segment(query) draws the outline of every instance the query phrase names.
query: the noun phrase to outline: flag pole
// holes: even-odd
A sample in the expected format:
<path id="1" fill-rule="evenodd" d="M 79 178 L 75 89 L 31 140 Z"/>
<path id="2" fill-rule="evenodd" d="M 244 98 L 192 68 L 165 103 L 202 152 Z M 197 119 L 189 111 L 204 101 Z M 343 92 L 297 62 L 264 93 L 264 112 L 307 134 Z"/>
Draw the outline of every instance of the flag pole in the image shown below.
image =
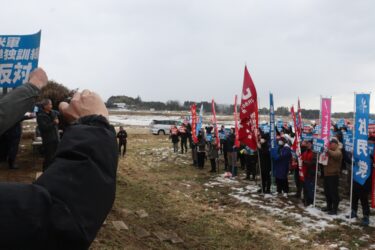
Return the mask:
<path id="1" fill-rule="evenodd" d="M 264 185 L 262 177 L 261 163 L 260 158 L 259 152 L 259 148 L 258 144 L 260 144 L 258 140 L 259 130 L 255 123 L 255 133 L 254 133 L 256 138 L 258 161 L 258 165 L 260 177 L 261 187 L 261 191 L 262 195 L 264 193 L 263 190 L 264 189 L 263 185 Z M 257 96 L 258 108 L 258 114 L 259 114 L 259 104 L 260 102 L 258 97 Z M 259 119 L 259 115 L 258 115 L 258 119 Z M 256 176 L 255 174 L 255 178 L 256 180 Z M 257 186 L 257 183 L 256 184 Z"/>
<path id="2" fill-rule="evenodd" d="M 275 180 L 273 172 L 275 171 L 273 171 L 274 165 L 273 167 L 272 150 L 272 144 L 271 140 L 274 139 L 270 137 L 270 146 L 271 146 L 270 150 L 270 154 L 271 170 L 271 193 L 275 191 Z M 272 102 L 273 114 L 274 112 L 274 106 L 273 95 L 270 91 L 270 101 L 271 99 L 271 93 L 272 95 Z M 273 119 L 274 121 L 272 125 L 274 125 L 273 126 L 272 130 L 273 128 L 275 135 L 276 138 L 276 131 L 275 124 L 275 120 Z M 270 134 L 271 136 L 271 104 L 270 106 Z M 274 117 L 275 119 L 275 115 L 274 113 Z"/>
<path id="3" fill-rule="evenodd" d="M 316 198 L 317 186 L 318 172 L 319 158 L 320 154 L 318 152 L 317 154 L 316 162 L 315 173 L 316 171 L 315 175 L 315 179 L 314 196 L 313 206 L 315 209 L 316 205 Z M 319 121 L 321 127 L 321 117 L 322 101 L 322 96 L 320 96 L 320 106 Z"/>
<path id="4" fill-rule="evenodd" d="M 352 154 L 351 171 L 351 180 L 350 197 L 350 209 L 349 214 L 350 212 L 349 219 L 349 224 L 351 221 L 352 203 L 353 195 L 353 174 L 354 156 L 354 147 L 355 133 L 355 129 L 356 119 L 355 121 L 356 113 L 356 92 L 354 92 L 354 103 L 353 120 L 353 143 Z"/>

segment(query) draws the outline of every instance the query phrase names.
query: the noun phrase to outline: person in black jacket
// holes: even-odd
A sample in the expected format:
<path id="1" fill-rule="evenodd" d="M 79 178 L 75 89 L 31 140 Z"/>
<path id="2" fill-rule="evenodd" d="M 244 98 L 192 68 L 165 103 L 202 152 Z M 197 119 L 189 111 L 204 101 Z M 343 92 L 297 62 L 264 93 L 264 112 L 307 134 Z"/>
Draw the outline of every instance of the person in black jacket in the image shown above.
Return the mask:
<path id="1" fill-rule="evenodd" d="M 0 137 L 0 143 L 2 146 L 0 150 L 2 151 L 2 156 L 3 160 L 7 161 L 9 169 L 16 169 L 18 168 L 15 164 L 16 157 L 18 153 L 19 145 L 21 138 L 22 130 L 22 126 L 21 122 L 17 122 L 14 126 L 9 129 L 1 136 Z"/>
<path id="2" fill-rule="evenodd" d="M 270 193 L 271 189 L 271 159 L 269 143 L 270 143 L 270 138 L 269 134 L 263 134 L 262 132 L 260 142 L 258 145 L 260 162 L 261 170 L 262 185 L 262 189 L 263 193 Z"/>
<path id="3" fill-rule="evenodd" d="M 237 160 L 236 159 L 237 154 L 237 150 L 235 147 L 235 129 L 231 127 L 231 131 L 227 138 L 226 143 L 226 148 L 228 160 L 228 164 L 227 171 L 230 172 L 235 176 L 236 164 Z"/>
<path id="4" fill-rule="evenodd" d="M 0 249 L 88 249 L 113 205 L 115 196 L 117 161 L 117 147 L 115 130 L 108 123 L 108 112 L 103 102 L 97 94 L 85 90 L 81 93 L 76 93 L 70 104 L 60 103 L 60 110 L 66 120 L 72 123 L 67 129 L 57 150 L 55 158 L 50 166 L 33 184 L 15 183 L 0 183 Z M 33 104 L 33 100 L 26 105 L 17 106 L 19 99 L 9 98 L 6 107 L 17 107 L 15 113 L 23 115 Z M 30 75 L 30 84 L 36 84 L 39 80 L 42 86 L 48 82 L 44 70 L 38 69 L 35 74 Z M 0 109 L 6 113 L 0 114 L 0 124 L 3 124 L 3 116 L 7 117 L 11 109 Z M 34 89 L 27 87 L 22 96 L 31 96 Z M 19 92 L 12 97 L 18 97 Z"/>
<path id="5" fill-rule="evenodd" d="M 42 109 L 37 115 L 37 119 L 38 127 L 40 131 L 43 143 L 44 158 L 43 167 L 43 171 L 45 171 L 51 163 L 56 151 L 59 141 L 58 128 L 59 120 L 57 116 L 57 112 L 52 109 L 52 101 L 49 99 L 44 99 L 41 103 Z"/>
<path id="6" fill-rule="evenodd" d="M 372 174 L 375 168 L 375 165 L 373 161 L 374 158 L 372 154 L 370 157 L 372 163 L 369 167 L 369 172 L 370 172 L 369 176 L 363 185 L 360 184 L 354 180 L 352 184 L 353 186 L 352 199 L 352 203 L 351 205 L 352 209 L 351 213 L 350 218 L 357 218 L 358 204 L 359 200 L 360 201 L 362 209 L 362 213 L 363 217 L 361 223 L 362 226 L 369 226 L 370 220 L 370 214 L 369 195 L 371 194 L 372 180 Z"/>
<path id="7" fill-rule="evenodd" d="M 119 146 L 118 151 L 119 155 L 121 155 L 121 147 L 123 147 L 123 151 L 122 156 L 124 157 L 126 153 L 127 139 L 127 133 L 123 126 L 120 126 L 119 131 L 117 134 L 118 142 Z"/>

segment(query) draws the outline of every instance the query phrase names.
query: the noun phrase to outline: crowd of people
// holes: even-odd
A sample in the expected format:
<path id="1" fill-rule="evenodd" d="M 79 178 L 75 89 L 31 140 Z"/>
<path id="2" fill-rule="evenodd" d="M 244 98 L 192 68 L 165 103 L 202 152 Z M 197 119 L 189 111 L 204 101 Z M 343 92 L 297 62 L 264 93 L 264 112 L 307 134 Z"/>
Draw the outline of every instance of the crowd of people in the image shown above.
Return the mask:
<path id="1" fill-rule="evenodd" d="M 236 177 L 238 167 L 244 171 L 245 175 L 244 180 L 251 181 L 256 181 L 256 175 L 260 175 L 261 179 L 259 192 L 270 194 L 274 185 L 277 195 L 287 197 L 290 193 L 289 176 L 293 176 L 296 191 L 293 196 L 301 200 L 305 206 L 315 205 L 316 183 L 318 177 L 322 178 L 326 205 L 321 209 L 331 215 L 337 215 L 339 211 L 340 196 L 339 188 L 340 180 L 343 176 L 343 172 L 350 170 L 351 157 L 347 156 L 343 142 L 343 133 L 346 127 L 339 129 L 335 123 L 332 128 L 336 135 L 329 140 L 329 147 L 321 154 L 327 154 L 328 162 L 319 162 L 319 153 L 313 152 L 313 139 L 309 137 L 301 141 L 300 146 L 301 152 L 299 165 L 296 150 L 292 150 L 295 137 L 294 129 L 290 126 L 285 126 L 280 129 L 276 128 L 276 148 L 271 150 L 270 133 L 262 131 L 261 126 L 258 131 L 257 150 L 252 149 L 242 143 L 239 147 L 235 147 L 235 129 L 222 126 L 218 132 L 219 140 L 217 140 L 212 126 L 208 126 L 199 130 L 197 134 L 197 141 L 193 142 L 191 126 L 186 122 L 179 128 L 173 125 L 170 137 L 174 146 L 174 152 L 178 152 L 178 142 L 181 137 L 181 153 L 185 152 L 182 146 L 182 142 L 187 136 L 194 166 L 199 169 L 204 169 L 205 161 L 209 159 L 211 167 L 209 172 L 216 173 L 220 171 L 219 163 L 223 164 L 222 168 L 225 173 L 224 177 Z M 351 210 L 350 218 L 357 218 L 358 202 L 361 202 L 363 213 L 362 224 L 365 226 L 369 225 L 370 208 L 369 203 L 369 196 L 371 192 L 371 178 L 369 177 L 364 186 L 354 182 L 353 185 Z M 348 184 L 346 188 L 347 194 L 350 192 L 351 178 L 348 178 Z M 313 122 L 310 126 L 313 130 L 317 123 Z M 375 166 L 372 162 L 372 172 Z"/>

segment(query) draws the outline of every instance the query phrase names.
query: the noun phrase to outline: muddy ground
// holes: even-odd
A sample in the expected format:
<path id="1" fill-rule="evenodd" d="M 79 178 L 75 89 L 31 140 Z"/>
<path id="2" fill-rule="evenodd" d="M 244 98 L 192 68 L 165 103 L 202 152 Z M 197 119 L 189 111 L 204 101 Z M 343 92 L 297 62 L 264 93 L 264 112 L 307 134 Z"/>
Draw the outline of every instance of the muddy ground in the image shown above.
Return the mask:
<path id="1" fill-rule="evenodd" d="M 129 136 L 127 156 L 119 159 L 116 200 L 112 210 L 93 243 L 90 249 L 371 249 L 375 249 L 375 225 L 372 221 L 371 227 L 362 228 L 357 221 L 348 222 L 345 217 L 348 207 L 345 187 L 341 189 L 342 199 L 339 216 L 331 217 L 320 211 L 320 207 L 324 206 L 322 190 L 318 188 L 318 197 L 317 208 L 305 208 L 300 200 L 292 197 L 279 197 L 275 195 L 264 195 L 257 192 L 258 187 L 255 182 L 244 181 L 240 178 L 230 180 L 222 177 L 222 167 L 220 175 L 208 173 L 210 163 L 206 162 L 205 169 L 199 170 L 192 166 L 190 151 L 186 154 L 174 154 L 168 137 L 151 135 L 145 128 L 127 128 Z M 23 138 L 17 163 L 20 169 L 16 170 L 8 170 L 5 164 L 0 165 L 0 180 L 30 183 L 34 180 L 37 172 L 41 170 L 41 157 L 33 158 L 30 138 Z M 243 177 L 242 170 L 239 177 Z"/>

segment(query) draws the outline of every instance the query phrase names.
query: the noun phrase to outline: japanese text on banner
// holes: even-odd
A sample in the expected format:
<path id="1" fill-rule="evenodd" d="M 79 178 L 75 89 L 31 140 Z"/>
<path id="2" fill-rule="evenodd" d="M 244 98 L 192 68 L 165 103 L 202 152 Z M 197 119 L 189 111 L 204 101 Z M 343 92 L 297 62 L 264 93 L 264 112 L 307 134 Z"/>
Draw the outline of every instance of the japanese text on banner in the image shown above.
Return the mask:
<path id="1" fill-rule="evenodd" d="M 353 180 L 362 185 L 363 185 L 369 177 L 371 172 L 370 158 L 368 144 L 368 130 L 369 114 L 369 110 L 370 94 L 356 94 L 355 97 L 356 110 L 355 117 L 354 135 L 353 168 Z"/>
<path id="2" fill-rule="evenodd" d="M 10 36 L 6 36 L 0 35 L 0 87 L 16 87 L 22 84 L 27 82 L 30 72 L 38 66 L 41 32 L 32 35 Z"/>

